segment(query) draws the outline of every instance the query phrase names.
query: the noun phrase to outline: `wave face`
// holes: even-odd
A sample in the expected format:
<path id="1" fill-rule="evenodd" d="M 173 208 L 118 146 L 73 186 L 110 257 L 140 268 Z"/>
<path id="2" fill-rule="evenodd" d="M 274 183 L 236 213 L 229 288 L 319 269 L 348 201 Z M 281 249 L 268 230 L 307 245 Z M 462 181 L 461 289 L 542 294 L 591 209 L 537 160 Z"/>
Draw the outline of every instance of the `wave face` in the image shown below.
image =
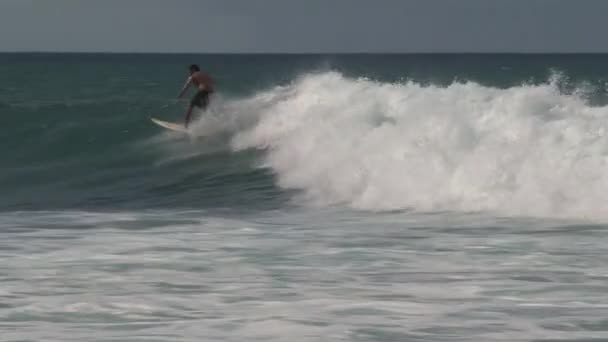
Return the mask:
<path id="1" fill-rule="evenodd" d="M 606 174 L 608 102 L 605 97 L 608 71 L 599 57 L 517 56 L 121 56 L 42 55 L 2 56 L 0 98 L 3 158 L 0 162 L 0 210 L 207 208 L 256 209 L 332 205 L 367 211 L 466 212 L 490 212 L 498 215 L 607 218 L 603 205 L 608 201 L 608 180 Z M 197 113 L 193 140 L 174 135 L 148 122 L 149 115 L 176 122 L 183 117 L 184 105 L 173 98 L 186 76 L 184 67 L 200 57 L 206 70 L 212 70 L 219 88 L 207 113 Z"/>
<path id="2" fill-rule="evenodd" d="M 488 211 L 510 215 L 598 217 L 606 215 L 605 204 L 608 200 L 608 106 L 590 106 L 581 94 L 563 94 L 558 87 L 559 80 L 541 85 L 524 85 L 501 89 L 472 82 L 454 83 L 446 87 L 424 86 L 414 82 L 388 83 L 348 78 L 336 72 L 305 75 L 289 86 L 277 88 L 258 95 L 250 101 L 266 102 L 256 110 L 260 120 L 251 128 L 238 133 L 232 142 L 235 150 L 258 148 L 266 150 L 265 165 L 277 173 L 280 187 L 301 189 L 306 202 L 321 205 L 339 202 L 358 209 L 378 211 L 409 209 L 419 211 Z"/>

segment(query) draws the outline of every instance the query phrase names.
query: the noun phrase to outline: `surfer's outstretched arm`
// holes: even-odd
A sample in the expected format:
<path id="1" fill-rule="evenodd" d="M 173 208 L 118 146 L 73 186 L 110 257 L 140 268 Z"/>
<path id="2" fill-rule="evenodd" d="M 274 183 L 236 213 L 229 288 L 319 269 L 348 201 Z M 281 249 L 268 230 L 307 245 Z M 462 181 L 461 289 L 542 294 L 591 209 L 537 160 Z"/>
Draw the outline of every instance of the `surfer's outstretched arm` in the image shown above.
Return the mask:
<path id="1" fill-rule="evenodd" d="M 186 82 L 178 95 L 178 98 L 181 98 L 189 86 L 192 82 L 192 77 L 188 77 L 188 78 Z"/>

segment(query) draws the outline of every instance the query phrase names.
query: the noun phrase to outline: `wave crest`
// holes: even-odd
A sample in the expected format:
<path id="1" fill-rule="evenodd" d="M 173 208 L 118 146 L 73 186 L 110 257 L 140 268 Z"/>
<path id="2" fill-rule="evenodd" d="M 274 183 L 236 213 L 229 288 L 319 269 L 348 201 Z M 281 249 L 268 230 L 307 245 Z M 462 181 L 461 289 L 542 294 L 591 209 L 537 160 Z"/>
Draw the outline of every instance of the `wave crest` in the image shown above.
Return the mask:
<path id="1" fill-rule="evenodd" d="M 604 207 L 608 200 L 607 160 L 608 156 L 608 107 L 592 107 L 578 94 L 562 94 L 555 81 L 541 85 L 525 85 L 503 89 L 488 87 L 471 82 L 454 83 L 447 87 L 425 86 L 413 82 L 389 84 L 363 79 L 350 79 L 336 72 L 305 75 L 288 86 L 278 87 L 240 102 L 241 112 L 250 111 L 258 120 L 243 127 L 232 140 L 233 150 L 255 148 L 266 149 L 264 166 L 274 169 L 281 187 L 301 190 L 307 201 L 320 205 L 342 203 L 358 209 L 377 211 L 403 209 L 422 211 L 486 211 L 509 215 L 577 217 L 608 217 Z"/>

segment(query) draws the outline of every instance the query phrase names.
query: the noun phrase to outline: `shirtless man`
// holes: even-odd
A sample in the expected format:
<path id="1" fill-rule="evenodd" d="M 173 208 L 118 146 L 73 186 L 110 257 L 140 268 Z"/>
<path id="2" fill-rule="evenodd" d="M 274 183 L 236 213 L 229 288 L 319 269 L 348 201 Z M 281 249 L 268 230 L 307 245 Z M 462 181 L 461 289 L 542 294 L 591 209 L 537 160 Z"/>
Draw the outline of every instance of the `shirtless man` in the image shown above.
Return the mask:
<path id="1" fill-rule="evenodd" d="M 185 119 L 185 127 L 187 128 L 190 122 L 192 111 L 194 106 L 204 109 L 208 106 L 209 100 L 209 94 L 213 93 L 213 88 L 212 81 L 208 74 L 201 72 L 199 67 L 195 64 L 189 66 L 190 75 L 177 98 L 181 98 L 189 86 L 193 83 L 197 88 L 197 92 L 190 102 L 187 111 Z"/>

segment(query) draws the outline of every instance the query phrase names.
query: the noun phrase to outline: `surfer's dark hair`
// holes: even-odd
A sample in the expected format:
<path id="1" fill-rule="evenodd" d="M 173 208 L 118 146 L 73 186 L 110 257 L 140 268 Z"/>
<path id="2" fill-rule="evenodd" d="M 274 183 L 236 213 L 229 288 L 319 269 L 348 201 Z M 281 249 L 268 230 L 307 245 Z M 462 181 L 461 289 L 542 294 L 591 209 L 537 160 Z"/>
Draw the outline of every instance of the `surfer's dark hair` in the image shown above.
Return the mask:
<path id="1" fill-rule="evenodd" d="M 189 70 L 192 71 L 200 71 L 200 69 L 198 65 L 194 64 L 193 64 L 189 66 Z"/>

